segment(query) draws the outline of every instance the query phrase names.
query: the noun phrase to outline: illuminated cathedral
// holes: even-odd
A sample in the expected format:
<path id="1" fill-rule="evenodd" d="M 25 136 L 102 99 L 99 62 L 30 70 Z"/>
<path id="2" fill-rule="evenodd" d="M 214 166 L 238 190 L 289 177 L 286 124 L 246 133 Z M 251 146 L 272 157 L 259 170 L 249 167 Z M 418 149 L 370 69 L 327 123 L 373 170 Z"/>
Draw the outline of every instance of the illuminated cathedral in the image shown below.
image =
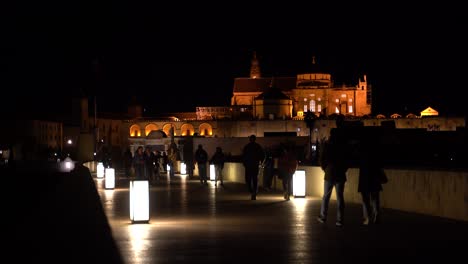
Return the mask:
<path id="1" fill-rule="evenodd" d="M 313 69 L 309 72 L 298 74 L 294 77 L 262 77 L 260 69 L 260 65 L 255 53 L 251 62 L 250 78 L 237 78 L 234 80 L 233 95 L 231 101 L 231 105 L 241 109 L 241 110 L 251 112 L 253 119 L 289 119 L 303 116 L 305 112 L 311 112 L 318 116 L 328 116 L 334 114 L 359 117 L 371 114 L 372 95 L 371 87 L 367 82 L 366 74 L 359 80 L 356 85 L 350 86 L 335 86 L 331 74 L 321 71 L 317 66 L 315 60 L 315 56 L 312 60 Z"/>

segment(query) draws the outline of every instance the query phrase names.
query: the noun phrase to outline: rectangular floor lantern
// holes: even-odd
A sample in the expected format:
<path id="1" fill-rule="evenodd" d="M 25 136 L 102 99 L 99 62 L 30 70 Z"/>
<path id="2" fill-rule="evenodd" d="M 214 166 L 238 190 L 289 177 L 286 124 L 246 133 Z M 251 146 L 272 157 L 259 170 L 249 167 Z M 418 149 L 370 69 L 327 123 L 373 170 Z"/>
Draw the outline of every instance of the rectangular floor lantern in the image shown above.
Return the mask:
<path id="1" fill-rule="evenodd" d="M 97 167 L 97 178 L 101 178 L 100 179 L 104 178 L 104 166 L 102 162 L 98 162 Z"/>
<path id="2" fill-rule="evenodd" d="M 215 170 L 215 166 L 214 164 L 210 164 L 209 169 L 210 167 L 209 171 L 210 175 L 209 173 L 210 181 L 215 181 L 216 177 Z"/>
<path id="3" fill-rule="evenodd" d="M 185 175 L 187 174 L 186 169 L 186 164 L 183 162 L 181 162 L 181 167 L 180 174 Z"/>
<path id="4" fill-rule="evenodd" d="M 133 223 L 145 223 L 149 222 L 149 180 L 130 180 L 130 218 Z"/>
<path id="5" fill-rule="evenodd" d="M 306 195 L 306 175 L 305 170 L 296 170 L 296 171 L 293 176 L 293 196 L 296 197 L 305 197 Z"/>
<path id="6" fill-rule="evenodd" d="M 105 168 L 105 189 L 114 189 L 115 187 L 115 169 L 113 168 Z"/>

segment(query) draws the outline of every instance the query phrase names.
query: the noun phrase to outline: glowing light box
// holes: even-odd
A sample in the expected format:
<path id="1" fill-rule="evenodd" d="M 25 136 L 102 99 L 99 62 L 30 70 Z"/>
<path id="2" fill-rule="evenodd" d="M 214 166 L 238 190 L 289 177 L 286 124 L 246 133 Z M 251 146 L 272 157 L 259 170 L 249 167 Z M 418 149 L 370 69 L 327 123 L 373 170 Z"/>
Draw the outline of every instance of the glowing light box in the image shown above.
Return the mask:
<path id="1" fill-rule="evenodd" d="M 114 189 L 115 187 L 115 169 L 111 168 L 106 168 L 105 171 L 105 189 Z"/>
<path id="2" fill-rule="evenodd" d="M 293 181 L 293 196 L 296 197 L 305 197 L 306 195 L 306 177 L 305 170 L 296 170 L 296 172 L 294 173 L 292 181 Z"/>
<path id="3" fill-rule="evenodd" d="M 97 178 L 104 178 L 104 166 L 102 162 L 98 162 L 97 167 Z"/>
<path id="4" fill-rule="evenodd" d="M 215 166 L 214 164 L 210 164 L 210 172 L 209 170 L 210 175 L 210 179 L 211 181 L 215 181 L 215 176 L 216 178 L 215 171 Z"/>
<path id="5" fill-rule="evenodd" d="M 149 180 L 130 180 L 130 218 L 132 223 L 141 222 L 149 222 Z"/>
<path id="6" fill-rule="evenodd" d="M 186 165 L 183 161 L 181 164 L 181 174 L 183 175 L 187 174 L 186 169 Z"/>

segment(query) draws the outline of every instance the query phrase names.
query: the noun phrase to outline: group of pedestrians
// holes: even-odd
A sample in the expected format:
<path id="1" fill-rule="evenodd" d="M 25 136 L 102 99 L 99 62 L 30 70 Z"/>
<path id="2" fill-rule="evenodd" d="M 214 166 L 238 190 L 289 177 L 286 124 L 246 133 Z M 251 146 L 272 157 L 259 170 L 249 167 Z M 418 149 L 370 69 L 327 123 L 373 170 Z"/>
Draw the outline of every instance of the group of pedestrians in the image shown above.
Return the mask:
<path id="1" fill-rule="evenodd" d="M 332 129 L 329 139 L 323 143 L 319 157 L 319 163 L 324 172 L 324 190 L 319 214 L 317 220 L 324 224 L 327 220 L 330 199 L 334 188 L 337 202 L 336 221 L 336 226 L 343 226 L 345 205 L 344 192 L 347 179 L 347 171 L 350 165 L 351 150 L 345 139 L 336 129 Z M 387 180 L 380 157 L 376 137 L 367 135 L 360 140 L 357 148 L 359 173 L 358 191 L 362 196 L 363 218 L 363 224 L 368 225 L 372 223 L 376 224 L 380 222 L 380 194 L 383 185 Z M 264 186 L 271 187 L 271 181 L 275 171 L 273 153 L 271 148 L 264 148 L 256 141 L 256 135 L 250 135 L 248 143 L 242 148 L 242 161 L 245 171 L 245 181 L 251 200 L 256 200 L 258 192 L 258 178 L 260 167 L 264 167 Z M 292 194 L 292 178 L 299 164 L 294 145 L 281 144 L 279 151 L 277 173 L 282 182 L 284 200 L 289 201 Z M 209 164 L 213 164 L 215 168 L 215 188 L 219 183 L 224 188 L 223 171 L 226 157 L 221 147 L 217 147 L 215 152 L 210 159 L 206 150 L 199 144 L 193 159 L 197 165 L 201 184 L 207 185 L 208 179 L 207 169 Z M 160 158 L 152 152 L 148 146 L 145 150 L 140 146 L 131 159 L 131 163 L 135 170 L 136 179 L 151 179 L 155 175 L 159 179 L 160 163 Z M 175 158 L 169 158 L 170 169 L 173 176 Z M 170 150 L 170 157 L 175 157 L 175 148 Z M 130 159 L 127 152 L 126 157 Z"/>
<path id="2" fill-rule="evenodd" d="M 160 179 L 160 173 L 163 167 L 164 161 L 164 156 L 158 151 L 154 151 L 148 146 L 143 149 L 143 146 L 139 146 L 133 156 L 129 148 L 124 153 L 124 160 L 125 176 L 130 177 L 132 173 L 131 170 L 133 167 L 136 180 L 137 179 L 147 179 L 153 182 Z"/>
<path id="3" fill-rule="evenodd" d="M 208 154 L 201 144 L 199 144 L 194 156 L 194 159 L 198 167 L 199 176 L 201 184 L 207 185 L 208 177 L 208 172 L 207 174 L 208 166 L 207 162 L 214 165 L 215 171 L 215 178 L 214 176 L 215 183 L 215 187 L 217 187 L 217 182 L 220 181 L 220 185 L 224 188 L 223 174 L 223 170 L 226 159 L 226 157 L 221 147 L 216 147 L 215 153 L 208 160 Z"/>
<path id="4" fill-rule="evenodd" d="M 324 172 L 324 189 L 320 211 L 317 220 L 322 223 L 326 222 L 328 214 L 329 202 L 333 189 L 335 189 L 337 203 L 336 220 L 336 226 L 341 227 L 344 223 L 344 217 L 345 201 L 344 196 L 345 184 L 347 180 L 346 174 L 350 164 L 349 158 L 352 151 L 342 135 L 338 134 L 336 129 L 332 129 L 329 139 L 325 142 L 319 159 L 320 165 Z M 380 193 L 382 190 L 382 184 L 388 182 L 383 169 L 382 159 L 379 154 L 378 144 L 375 135 L 367 135 L 360 139 L 357 150 L 359 174 L 358 187 L 358 191 L 361 195 L 363 211 L 363 225 L 376 224 L 380 222 Z"/>
<path id="5" fill-rule="evenodd" d="M 256 142 L 256 136 L 252 134 L 249 138 L 249 143 L 244 146 L 242 153 L 242 161 L 245 171 L 245 180 L 248 190 L 251 195 L 251 200 L 256 200 L 258 192 L 258 176 L 260 167 L 264 167 L 264 184 L 268 189 L 271 185 L 271 183 L 274 173 L 274 164 L 273 151 L 269 148 L 264 148 Z M 284 196 L 284 200 L 290 200 L 290 196 L 292 195 L 292 178 L 299 164 L 296 153 L 293 145 L 281 144 L 278 160 L 278 175 L 282 180 Z"/>

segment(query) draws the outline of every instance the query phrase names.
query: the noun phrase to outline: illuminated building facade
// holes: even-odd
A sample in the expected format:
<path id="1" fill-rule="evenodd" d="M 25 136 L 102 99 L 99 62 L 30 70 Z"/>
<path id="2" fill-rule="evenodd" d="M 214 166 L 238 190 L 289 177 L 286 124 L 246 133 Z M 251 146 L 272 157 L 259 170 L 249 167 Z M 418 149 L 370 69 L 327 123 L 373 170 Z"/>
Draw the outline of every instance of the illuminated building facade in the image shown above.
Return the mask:
<path id="1" fill-rule="evenodd" d="M 275 77 L 269 78 L 261 77 L 259 67 L 259 63 L 255 54 L 251 64 L 251 74 L 249 78 L 236 78 L 234 81 L 233 94 L 231 101 L 231 106 L 244 106 L 248 109 L 252 108 L 252 116 L 257 119 L 274 118 L 288 119 L 303 116 L 304 112 L 312 112 L 319 116 L 328 116 L 332 114 L 339 114 L 347 116 L 361 117 L 371 114 L 372 95 L 371 86 L 367 81 L 366 75 L 359 79 L 357 85 L 348 86 L 344 85 L 335 87 L 331 74 L 323 72 L 316 67 L 315 58 L 312 63 L 313 69 L 308 73 L 299 74 L 294 77 Z M 277 94 L 275 98 L 268 98 L 278 100 L 273 103 L 264 99 L 265 95 L 272 93 L 272 88 Z M 284 100 L 279 100 L 282 96 Z M 292 102 L 287 102 L 288 98 Z"/>

